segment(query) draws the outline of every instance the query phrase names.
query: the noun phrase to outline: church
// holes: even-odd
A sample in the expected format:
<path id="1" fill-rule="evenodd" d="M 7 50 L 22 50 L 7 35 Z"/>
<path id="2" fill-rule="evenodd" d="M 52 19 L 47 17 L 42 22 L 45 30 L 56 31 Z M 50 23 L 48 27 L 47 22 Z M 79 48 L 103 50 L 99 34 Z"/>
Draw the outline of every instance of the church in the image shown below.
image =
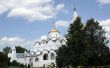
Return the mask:
<path id="1" fill-rule="evenodd" d="M 56 63 L 56 52 L 58 49 L 60 47 L 64 45 L 66 45 L 66 38 L 62 36 L 61 35 L 59 30 L 54 27 L 48 32 L 47 36 L 44 36 L 39 39 L 41 40 L 36 41 L 34 45 L 33 44 L 32 49 L 29 50 L 29 52 L 20 53 L 16 53 L 16 48 L 14 47 L 13 46 L 12 50 L 8 55 L 9 58 L 10 56 L 11 60 L 10 60 L 11 62 L 15 60 L 20 63 L 22 63 L 26 65 L 30 65 L 32 67 L 44 67 L 44 66 L 46 67 L 51 64 L 52 64 L 56 65 L 55 61 Z M 74 11 L 74 12 L 72 20 L 73 21 L 77 18 L 75 17 L 79 17 L 78 16 L 75 8 Z"/>

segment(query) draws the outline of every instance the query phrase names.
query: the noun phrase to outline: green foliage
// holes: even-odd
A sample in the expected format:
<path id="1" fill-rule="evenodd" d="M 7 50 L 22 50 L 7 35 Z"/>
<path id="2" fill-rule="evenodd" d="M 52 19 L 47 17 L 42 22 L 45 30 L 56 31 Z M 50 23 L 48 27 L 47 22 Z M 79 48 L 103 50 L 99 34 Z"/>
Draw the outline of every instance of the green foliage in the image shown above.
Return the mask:
<path id="1" fill-rule="evenodd" d="M 25 53 L 23 52 L 28 50 L 27 49 L 20 46 L 16 46 L 16 53 Z M 10 47 L 6 47 L 4 48 L 3 49 L 3 53 L 7 55 L 11 50 L 11 48 Z"/>
<path id="2" fill-rule="evenodd" d="M 46 67 L 44 68 L 55 68 L 55 64 L 53 63 L 46 65 Z"/>
<path id="3" fill-rule="evenodd" d="M 79 65 L 79 63 L 81 60 L 80 59 L 84 50 L 86 49 L 84 49 L 85 47 L 85 34 L 83 30 L 84 27 L 81 21 L 80 17 L 79 17 L 75 19 L 77 20 L 74 21 L 74 23 L 70 24 L 69 31 L 68 29 L 68 34 L 66 35 L 67 43 L 66 42 L 67 46 L 67 50 L 68 50 L 66 54 L 67 57 L 70 57 L 67 59 L 67 63 L 70 63 L 66 65 L 71 65 L 75 66 Z"/>
<path id="4" fill-rule="evenodd" d="M 84 38 L 85 40 L 85 34 L 83 30 L 83 23 L 82 25 L 81 20 L 79 16 L 74 22 L 75 23 L 70 24 L 68 32 L 69 33 L 65 36 L 67 40 L 66 45 L 67 46 L 64 46 L 60 47 L 57 53 L 57 58 L 56 62 L 59 67 L 60 64 L 60 68 L 62 66 L 69 66 L 69 65 L 76 66 L 79 64 L 80 60 L 80 56 L 81 56 L 83 51 L 84 51 L 85 42 Z M 62 62 L 62 65 L 61 64 Z"/>
<path id="5" fill-rule="evenodd" d="M 0 54 L 0 67 L 1 67 L 5 66 L 5 68 L 8 68 L 6 66 L 14 66 L 20 67 L 24 67 L 26 66 L 15 61 L 11 62 L 10 63 L 10 58 L 8 58 L 8 53 L 10 52 L 11 48 L 9 47 L 5 47 L 3 50 L 3 54 L 1 51 Z M 28 50 L 24 48 L 19 46 L 16 46 L 16 52 L 19 53 L 25 53 L 23 52 Z"/>
<path id="6" fill-rule="evenodd" d="M 10 58 L 7 58 L 9 57 L 5 54 L 1 52 L 0 53 L 0 68 L 2 67 L 3 68 L 8 68 L 8 66 L 23 67 L 23 68 L 27 66 L 24 65 L 19 63 L 14 60 L 13 62 L 10 62 Z"/>
<path id="7" fill-rule="evenodd" d="M 59 48 L 59 50 L 55 53 L 57 53 L 56 62 L 58 67 L 62 67 L 63 65 L 63 68 L 66 64 L 65 59 L 69 58 L 64 55 L 67 54 L 67 48 L 64 44 L 63 46 Z"/>
<path id="8" fill-rule="evenodd" d="M 8 59 L 7 55 L 3 54 L 5 53 L 0 52 L 0 67 L 4 67 L 7 68 Z"/>
<path id="9" fill-rule="evenodd" d="M 108 41 L 105 36 L 106 31 L 105 33 L 104 29 L 101 28 L 103 27 L 99 25 L 99 23 L 92 18 L 88 20 L 86 24 L 84 29 L 86 32 L 87 38 L 86 36 L 87 41 L 86 52 L 90 52 L 89 53 L 85 54 L 86 57 L 87 55 L 88 54 L 89 54 L 89 56 L 85 58 L 88 60 L 88 65 L 107 65 L 105 61 L 105 59 L 109 53 L 109 47 L 107 45 Z"/>
<path id="10" fill-rule="evenodd" d="M 10 51 L 11 49 L 11 48 L 7 46 L 8 47 L 3 48 L 3 53 L 7 55 Z"/>
<path id="11" fill-rule="evenodd" d="M 58 49 L 57 53 L 56 62 L 58 67 L 62 67 L 69 66 L 75 67 L 79 65 L 82 66 L 92 66 L 96 65 L 94 66 L 106 65 L 110 64 L 110 57 L 109 59 L 110 55 L 109 49 L 107 45 L 108 41 L 105 36 L 105 32 L 106 33 L 102 28 L 103 27 L 98 24 L 100 23 L 96 21 L 92 18 L 88 20 L 85 26 L 84 27 L 81 21 L 80 17 L 79 17 L 71 24 L 70 25 L 68 30 L 68 34 L 65 36 L 67 40 L 65 47 L 64 45 Z"/>
<path id="12" fill-rule="evenodd" d="M 22 68 L 27 67 L 25 65 L 20 63 L 15 60 L 11 62 L 9 66 L 18 67 L 24 67 Z"/>
<path id="13" fill-rule="evenodd" d="M 27 49 L 20 46 L 16 46 L 16 53 L 25 53 L 23 52 L 28 50 Z"/>

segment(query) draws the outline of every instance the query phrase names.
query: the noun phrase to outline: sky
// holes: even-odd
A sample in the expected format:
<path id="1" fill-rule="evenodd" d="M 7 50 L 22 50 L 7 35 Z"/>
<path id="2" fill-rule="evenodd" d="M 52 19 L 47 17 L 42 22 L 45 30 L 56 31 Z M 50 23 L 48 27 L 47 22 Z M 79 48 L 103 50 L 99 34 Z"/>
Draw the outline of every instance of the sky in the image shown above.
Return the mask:
<path id="1" fill-rule="evenodd" d="M 61 33 L 61 35 L 65 35 L 67 32 L 67 28 L 70 23 L 72 19 L 73 15 L 74 3 L 77 10 L 78 15 L 82 18 L 82 21 L 85 25 L 85 23 L 88 19 L 93 18 L 101 23 L 99 24 L 102 25 L 104 29 L 105 29 L 107 33 L 106 34 L 108 40 L 110 40 L 110 0 L 0 0 L 0 51 L 2 51 L 2 47 L 3 48 L 7 46 L 13 47 L 14 46 L 18 46 L 18 45 L 22 46 L 26 48 L 30 48 L 35 42 L 37 40 L 43 36 L 46 35 L 48 35 L 48 33 L 52 28 L 53 23 L 55 23 L 56 27 Z M 108 45 L 110 46 L 110 42 Z"/>

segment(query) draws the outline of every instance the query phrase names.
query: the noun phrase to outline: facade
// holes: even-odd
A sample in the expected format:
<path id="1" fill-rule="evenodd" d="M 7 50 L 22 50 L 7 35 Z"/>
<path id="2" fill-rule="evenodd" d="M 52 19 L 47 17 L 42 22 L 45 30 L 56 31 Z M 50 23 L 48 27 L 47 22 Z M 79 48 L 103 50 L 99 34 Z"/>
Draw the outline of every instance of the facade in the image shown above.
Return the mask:
<path id="1" fill-rule="evenodd" d="M 39 40 L 34 44 L 32 50 L 31 48 L 29 52 L 21 53 L 16 53 L 16 48 L 14 47 L 12 48 L 12 52 L 8 54 L 8 58 L 9 57 L 12 59 L 9 61 L 13 62 L 11 61 L 16 60 L 18 62 L 28 65 L 28 64 L 32 66 L 33 67 L 40 67 L 47 66 L 51 64 L 57 64 L 55 63 L 56 59 L 56 50 L 63 45 L 66 45 L 66 40 L 65 38 L 61 36 L 60 32 L 54 27 L 48 32 L 48 35 L 46 36 L 41 37 L 40 40 Z M 74 13 L 72 21 L 74 21 L 78 15 L 77 16 L 76 9 L 74 9 Z"/>
<path id="2" fill-rule="evenodd" d="M 53 29 L 50 31 L 49 30 L 48 36 L 44 36 L 40 38 L 42 39 L 39 40 L 34 44 L 32 49 L 30 49 L 30 52 L 20 53 L 16 53 L 16 48 L 14 47 L 12 48 L 12 52 L 8 54 L 8 58 L 9 57 L 12 59 L 10 60 L 11 62 L 15 60 L 18 62 L 28 65 L 28 64 L 32 66 L 33 67 L 43 67 L 44 65 L 47 66 L 53 63 L 54 64 L 55 64 L 56 54 L 56 52 L 55 52 L 60 46 L 65 45 L 66 40 L 65 39 L 65 38 L 61 36 L 59 31 L 55 28 L 51 28 Z"/>

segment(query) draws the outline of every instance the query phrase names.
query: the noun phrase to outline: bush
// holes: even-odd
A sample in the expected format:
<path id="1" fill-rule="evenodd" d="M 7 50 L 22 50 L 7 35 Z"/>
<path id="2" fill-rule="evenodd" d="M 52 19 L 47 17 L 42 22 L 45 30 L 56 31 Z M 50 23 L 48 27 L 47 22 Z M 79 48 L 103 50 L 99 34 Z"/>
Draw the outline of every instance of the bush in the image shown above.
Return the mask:
<path id="1" fill-rule="evenodd" d="M 26 67 L 26 65 L 20 63 L 15 60 L 14 61 L 10 63 L 10 66 L 22 67 Z"/>

